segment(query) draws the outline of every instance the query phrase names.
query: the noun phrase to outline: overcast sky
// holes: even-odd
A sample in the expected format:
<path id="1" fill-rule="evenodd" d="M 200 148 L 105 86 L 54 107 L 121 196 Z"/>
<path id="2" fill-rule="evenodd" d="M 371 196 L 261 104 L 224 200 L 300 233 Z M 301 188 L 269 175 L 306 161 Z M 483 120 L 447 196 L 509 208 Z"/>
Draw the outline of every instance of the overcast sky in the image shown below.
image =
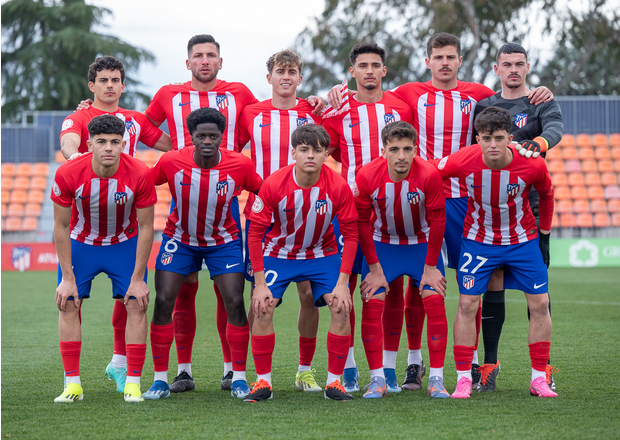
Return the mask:
<path id="1" fill-rule="evenodd" d="M 312 17 L 318 16 L 324 10 L 324 0 L 289 2 L 270 0 L 225 0 L 221 1 L 203 0 L 154 1 L 136 0 L 90 0 L 89 3 L 110 9 L 114 16 L 105 20 L 109 27 L 100 31 L 120 38 L 133 45 L 150 51 L 157 57 L 156 64 L 145 64 L 138 75 L 143 84 L 141 90 L 152 95 L 164 84 L 187 81 L 191 79 L 191 74 L 185 67 L 187 41 L 195 34 L 211 34 L 220 43 L 223 67 L 217 77 L 227 81 L 240 81 L 247 85 L 259 100 L 271 98 L 271 88 L 265 78 L 267 73 L 265 64 L 270 55 L 284 49 L 291 48 L 295 37 L 307 26 L 313 22 Z"/>

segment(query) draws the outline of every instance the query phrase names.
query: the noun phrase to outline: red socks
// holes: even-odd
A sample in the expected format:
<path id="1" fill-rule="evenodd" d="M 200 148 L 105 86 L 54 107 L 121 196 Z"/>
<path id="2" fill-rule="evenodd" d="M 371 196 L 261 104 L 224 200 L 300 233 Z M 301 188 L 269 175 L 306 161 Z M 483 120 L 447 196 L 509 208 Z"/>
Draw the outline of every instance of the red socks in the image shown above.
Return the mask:
<path id="1" fill-rule="evenodd" d="M 161 325 L 157 325 L 151 322 L 150 331 L 150 338 L 154 367 L 154 371 L 168 371 L 170 348 L 174 339 L 173 324 Z"/>
<path id="2" fill-rule="evenodd" d="M 142 371 L 144 365 L 146 353 L 146 344 L 127 344 L 126 348 L 127 350 L 127 376 L 134 376 L 141 377 Z"/>
<path id="3" fill-rule="evenodd" d="M 249 323 L 242 327 L 238 327 L 228 323 L 226 329 L 226 338 L 229 344 L 233 371 L 246 371 L 246 365 L 249 341 L 250 337 L 249 328 Z"/>
<path id="4" fill-rule="evenodd" d="M 327 340 L 328 362 L 328 372 L 337 375 L 342 375 L 344 370 L 349 349 L 350 335 L 343 336 L 334 334 L 328 331 Z"/>
<path id="5" fill-rule="evenodd" d="M 350 317 L 350 322 L 351 330 L 349 347 L 354 347 L 355 343 L 355 332 L 354 334 L 355 326 L 355 315 L 354 306 L 352 305 L 351 311 L 349 315 Z M 351 274 L 349 280 L 349 286 L 351 297 L 352 299 L 354 293 L 357 286 L 357 282 L 358 274 Z"/>
<path id="6" fill-rule="evenodd" d="M 257 375 L 264 375 L 270 373 L 272 368 L 272 358 L 275 345 L 275 333 L 263 336 L 251 335 L 251 342 L 253 358 Z"/>
<path id="7" fill-rule="evenodd" d="M 532 369 L 539 371 L 545 371 L 547 366 L 550 355 L 550 341 L 542 341 L 535 343 L 528 345 L 529 347 L 531 361 L 531 365 Z"/>
<path id="8" fill-rule="evenodd" d="M 385 296 L 382 321 L 383 329 L 383 349 L 389 351 L 398 351 L 400 339 L 402 331 L 404 310 L 403 283 L 403 277 L 400 277 L 389 284 L 390 289 L 389 294 Z"/>
<path id="9" fill-rule="evenodd" d="M 444 299 L 438 294 L 433 294 L 423 299 L 424 308 L 427 316 L 427 340 L 429 351 L 430 368 L 442 368 L 444 365 L 448 334 L 448 327 L 445 309 Z"/>
<path id="10" fill-rule="evenodd" d="M 176 343 L 178 363 L 191 363 L 193 343 L 196 331 L 196 313 L 195 300 L 199 282 L 193 283 L 182 283 L 175 305 L 173 314 L 174 336 Z"/>
<path id="11" fill-rule="evenodd" d="M 79 368 L 80 362 L 80 356 L 82 341 L 59 341 L 61 357 L 63 364 L 64 372 L 65 376 L 80 376 L 80 372 Z"/>
<path id="12" fill-rule="evenodd" d="M 472 346 L 462 346 L 454 345 L 453 348 L 455 362 L 457 371 L 462 371 L 471 370 L 473 357 L 474 347 Z"/>
<path id="13" fill-rule="evenodd" d="M 408 350 L 420 350 L 425 316 L 424 306 L 418 288 L 410 278 L 405 295 L 405 316 L 406 328 L 408 339 Z"/>
<path id="14" fill-rule="evenodd" d="M 370 370 L 374 370 L 383 368 L 383 354 L 382 350 L 383 340 L 381 319 L 384 306 L 383 301 L 376 299 L 372 299 L 367 302 L 363 302 L 361 329 L 361 335 Z M 330 372 L 337 374 L 330 369 Z"/>
<path id="15" fill-rule="evenodd" d="M 114 332 L 114 349 L 113 353 L 119 355 L 126 355 L 125 336 L 127 317 L 127 313 L 126 308 L 123 302 L 116 300 L 113 310 L 112 321 Z"/>
<path id="16" fill-rule="evenodd" d="M 306 366 L 310 366 L 313 359 L 314 354 L 315 354 L 317 338 L 308 338 L 300 336 L 299 339 L 299 350 L 300 354 L 299 365 Z"/>
<path id="17" fill-rule="evenodd" d="M 231 349 L 227 340 L 226 335 L 227 330 L 228 316 L 225 308 L 223 299 L 221 294 L 215 282 L 213 285 L 216 297 L 217 302 L 216 317 L 216 323 L 221 345 L 223 357 L 223 362 L 228 363 L 232 362 L 231 357 Z"/>

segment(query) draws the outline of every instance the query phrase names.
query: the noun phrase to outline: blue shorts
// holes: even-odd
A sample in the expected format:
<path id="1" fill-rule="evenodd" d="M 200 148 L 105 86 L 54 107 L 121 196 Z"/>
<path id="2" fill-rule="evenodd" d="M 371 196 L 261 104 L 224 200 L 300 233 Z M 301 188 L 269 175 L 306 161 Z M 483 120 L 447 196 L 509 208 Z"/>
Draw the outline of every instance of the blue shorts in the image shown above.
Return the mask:
<path id="1" fill-rule="evenodd" d="M 88 245 L 71 238 L 72 265 L 78 291 L 79 299 L 90 297 L 91 284 L 94 277 L 101 273 L 105 273 L 112 280 L 113 298 L 124 298 L 129 287 L 135 266 L 138 235 L 123 242 L 106 246 L 100 246 Z M 58 274 L 57 283 L 60 284 L 62 277 L 62 272 L 59 263 L 57 274 Z M 148 276 L 146 269 L 144 279 L 146 283 Z M 73 296 L 67 299 L 74 300 Z"/>
<path id="2" fill-rule="evenodd" d="M 496 245 L 486 244 L 463 238 L 462 242 L 458 273 L 459 290 L 461 294 L 472 295 L 480 295 L 486 291 L 491 275 L 496 268 L 504 265 L 504 287 L 508 289 L 514 289 L 523 291 L 529 294 L 540 294 L 548 292 L 548 273 L 540 252 L 538 238 L 527 242 L 513 245 Z"/>
<path id="3" fill-rule="evenodd" d="M 415 280 L 418 287 L 423 273 L 428 244 L 424 243 L 408 245 L 395 245 L 375 241 L 375 247 L 383 272 L 388 283 L 390 283 L 399 277 L 406 275 Z M 365 259 L 362 268 L 362 281 L 369 272 L 369 267 Z M 440 257 L 437 264 L 437 268 L 444 274 L 444 269 L 443 262 Z M 384 292 L 385 288 L 379 288 L 374 295 Z M 434 290 L 429 286 L 429 290 Z"/>
<path id="4" fill-rule="evenodd" d="M 342 261 L 342 253 L 344 245 L 343 238 L 340 232 L 339 224 L 336 216 L 332 222 L 334 234 L 336 238 L 338 250 L 338 254 Z M 358 246 L 356 254 L 352 269 L 352 274 L 362 274 L 362 267 L 364 260 L 363 252 L 362 251 L 358 244 Z"/>
<path id="5" fill-rule="evenodd" d="M 447 250 L 448 260 L 448 268 L 457 269 L 459 260 L 461 253 L 461 239 L 463 235 L 464 221 L 466 215 L 468 198 L 465 197 L 461 198 L 446 198 L 446 224 L 444 238 Z"/>
<path id="6" fill-rule="evenodd" d="M 284 293 L 291 282 L 310 281 L 314 302 L 317 307 L 325 306 L 326 303 L 322 295 L 331 293 L 337 284 L 340 272 L 340 258 L 337 254 L 329 256 L 315 259 L 301 260 L 295 260 L 281 259 L 273 257 L 264 257 L 265 273 L 266 282 L 274 298 L 280 299 L 280 305 Z"/>
<path id="7" fill-rule="evenodd" d="M 243 273 L 244 269 L 241 245 L 241 240 L 234 240 L 226 244 L 214 246 L 192 246 L 182 243 L 164 235 L 156 261 L 155 269 L 187 275 L 201 269 L 203 260 L 205 262 L 211 278 L 221 274 L 230 273 Z"/>
<path id="8" fill-rule="evenodd" d="M 243 232 L 241 227 L 239 206 L 238 197 L 234 196 L 231 200 L 231 202 L 229 206 L 230 212 L 237 226 L 239 233 L 239 239 L 242 243 L 243 239 Z M 189 273 L 198 272 L 203 268 L 202 264 L 202 260 L 197 260 L 197 266 Z M 173 198 L 171 202 L 170 212 L 171 214 L 175 206 L 175 202 Z M 162 241 L 164 236 L 162 235 Z"/>
<path id="9" fill-rule="evenodd" d="M 255 282 L 254 275 L 250 259 L 249 252 L 249 248 L 247 236 L 249 232 L 251 221 L 246 218 L 246 226 L 245 230 L 246 236 L 244 243 L 245 247 L 245 252 L 244 256 L 245 260 L 245 279 L 253 284 Z M 265 231 L 265 236 L 273 228 L 273 224 Z M 264 236 L 263 237 L 263 244 L 264 242 Z"/>

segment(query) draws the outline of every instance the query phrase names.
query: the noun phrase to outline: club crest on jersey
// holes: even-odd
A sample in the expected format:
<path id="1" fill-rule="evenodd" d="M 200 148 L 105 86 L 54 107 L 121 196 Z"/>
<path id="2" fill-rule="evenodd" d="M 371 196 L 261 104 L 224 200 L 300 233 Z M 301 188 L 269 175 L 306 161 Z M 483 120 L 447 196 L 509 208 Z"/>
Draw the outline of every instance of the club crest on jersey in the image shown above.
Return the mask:
<path id="1" fill-rule="evenodd" d="M 527 123 L 527 113 L 519 113 L 521 114 L 517 114 L 515 118 L 515 125 L 519 128 L 523 128 Z"/>
<path id="2" fill-rule="evenodd" d="M 218 181 L 216 185 L 216 189 L 217 193 L 219 196 L 223 196 L 227 194 L 228 190 L 228 181 Z"/>
<path id="3" fill-rule="evenodd" d="M 122 205 L 126 203 L 127 201 L 127 193 L 125 192 L 116 192 L 114 195 L 114 200 L 117 205 Z"/>
<path id="4" fill-rule="evenodd" d="M 467 115 L 471 112 L 472 108 L 471 100 L 469 99 L 465 100 L 461 100 L 460 103 L 460 107 L 463 114 Z"/>
<path id="5" fill-rule="evenodd" d="M 310 124 L 308 118 L 298 118 L 296 119 L 297 127 L 298 127 Z"/>
<path id="6" fill-rule="evenodd" d="M 228 99 L 227 96 L 223 95 L 220 95 L 216 96 L 216 103 L 219 110 L 223 110 L 227 108 L 229 105 Z"/>
<path id="7" fill-rule="evenodd" d="M 468 290 L 469 290 L 474 287 L 475 279 L 475 277 L 470 275 L 464 275 L 463 278 L 463 287 Z"/>
<path id="8" fill-rule="evenodd" d="M 418 203 L 420 200 L 420 195 L 419 191 L 411 191 L 407 193 L 407 200 L 410 204 L 414 205 Z"/>
<path id="9" fill-rule="evenodd" d="M 327 201 L 323 199 L 316 200 L 315 209 L 318 215 L 324 215 L 327 211 Z"/>
<path id="10" fill-rule="evenodd" d="M 514 196 L 518 194 L 520 187 L 521 186 L 517 183 L 510 183 L 508 184 L 507 185 L 507 194 L 510 196 Z"/>
<path id="11" fill-rule="evenodd" d="M 161 264 L 163 265 L 167 265 L 171 262 L 173 258 L 173 254 L 165 252 L 163 252 L 161 258 Z"/>
<path id="12" fill-rule="evenodd" d="M 135 136 L 136 134 L 136 126 L 134 122 L 132 121 L 125 121 L 126 131 L 130 134 L 128 135 Z"/>
<path id="13" fill-rule="evenodd" d="M 31 260 L 32 248 L 28 246 L 16 246 L 12 248 L 11 253 L 12 264 L 15 269 L 21 272 L 27 270 L 30 266 Z"/>
<path id="14" fill-rule="evenodd" d="M 386 125 L 396 121 L 394 114 L 385 114 L 384 117 L 384 121 Z"/>

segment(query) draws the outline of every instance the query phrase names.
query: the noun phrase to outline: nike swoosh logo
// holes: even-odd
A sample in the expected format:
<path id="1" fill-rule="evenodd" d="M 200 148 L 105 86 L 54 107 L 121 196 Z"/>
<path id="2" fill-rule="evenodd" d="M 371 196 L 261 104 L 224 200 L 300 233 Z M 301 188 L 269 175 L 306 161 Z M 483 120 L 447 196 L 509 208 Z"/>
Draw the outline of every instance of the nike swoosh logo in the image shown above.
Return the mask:
<path id="1" fill-rule="evenodd" d="M 231 264 L 233 265 L 226 264 L 226 269 L 234 267 L 240 264 L 241 263 L 237 263 L 235 264 Z"/>
<path id="2" fill-rule="evenodd" d="M 293 209 L 283 209 L 283 212 L 290 212 L 295 210 L 295 208 L 291 208 Z"/>
<path id="3" fill-rule="evenodd" d="M 437 337 L 432 336 L 432 340 L 438 340 L 444 337 L 445 335 L 444 333 L 444 335 Z"/>
<path id="4" fill-rule="evenodd" d="M 136 371 L 138 370 L 133 370 L 133 373 L 136 374 L 141 374 L 142 370 Z"/>
<path id="5" fill-rule="evenodd" d="M 153 359 L 158 359 L 163 357 L 163 355 L 159 356 L 153 356 Z"/>
<path id="6" fill-rule="evenodd" d="M 374 338 L 370 340 L 366 340 L 362 339 L 363 342 L 371 342 L 375 340 L 376 339 L 378 338 Z"/>
<path id="7" fill-rule="evenodd" d="M 546 282 L 539 285 L 537 284 L 534 285 L 534 289 L 537 289 L 545 285 L 546 284 L 548 283 Z"/>
<path id="8" fill-rule="evenodd" d="M 274 123 L 270 123 L 268 124 L 261 124 L 260 123 L 259 128 L 261 128 L 272 125 Z"/>
<path id="9" fill-rule="evenodd" d="M 469 185 L 473 188 L 481 188 L 484 186 L 482 185 L 476 186 L 472 185 Z"/>
<path id="10" fill-rule="evenodd" d="M 385 197 L 383 198 L 374 198 L 375 201 L 379 201 L 386 200 L 389 198 Z"/>
<path id="11" fill-rule="evenodd" d="M 244 361 L 236 361 L 237 364 L 242 364 L 246 363 L 245 359 Z"/>
<path id="12" fill-rule="evenodd" d="M 177 104 L 180 106 L 184 106 L 190 104 L 191 104 L 191 100 L 190 102 L 182 103 Z"/>
<path id="13" fill-rule="evenodd" d="M 185 183 L 181 182 L 180 185 L 185 186 L 192 185 L 192 183 Z"/>
<path id="14" fill-rule="evenodd" d="M 76 372 L 76 370 L 71 370 L 73 371 L 66 372 L 65 375 L 68 375 Z"/>
<path id="15" fill-rule="evenodd" d="M 352 128 L 360 124 L 361 124 L 361 120 L 360 122 L 353 124 L 349 124 L 349 127 Z"/>
<path id="16" fill-rule="evenodd" d="M 177 350 L 185 349 L 187 346 L 183 346 L 181 347 L 177 347 Z"/>
<path id="17" fill-rule="evenodd" d="M 92 196 L 79 196 L 80 199 L 87 199 L 91 197 Z"/>
<path id="18" fill-rule="evenodd" d="M 463 365 L 461 364 L 466 364 L 469 362 L 460 362 L 458 361 L 455 363 L 459 364 Z"/>
<path id="19" fill-rule="evenodd" d="M 432 104 L 424 103 L 424 107 L 434 106 L 437 105 L 436 103 Z"/>
<path id="20" fill-rule="evenodd" d="M 482 320 L 487 319 L 491 319 L 495 317 L 493 316 L 486 316 L 481 317 Z"/>
<path id="21" fill-rule="evenodd" d="M 400 335 L 400 333 L 398 333 L 390 332 L 391 335 Z"/>
<path id="22" fill-rule="evenodd" d="M 413 325 L 409 326 L 411 325 L 406 325 L 407 328 L 411 328 L 419 326 L 417 325 Z"/>
<path id="23" fill-rule="evenodd" d="M 338 359 L 342 359 L 346 358 L 346 356 L 338 356 Z"/>
<path id="24" fill-rule="evenodd" d="M 260 355 L 259 357 L 253 357 L 254 361 L 255 360 L 261 359 Z"/>

